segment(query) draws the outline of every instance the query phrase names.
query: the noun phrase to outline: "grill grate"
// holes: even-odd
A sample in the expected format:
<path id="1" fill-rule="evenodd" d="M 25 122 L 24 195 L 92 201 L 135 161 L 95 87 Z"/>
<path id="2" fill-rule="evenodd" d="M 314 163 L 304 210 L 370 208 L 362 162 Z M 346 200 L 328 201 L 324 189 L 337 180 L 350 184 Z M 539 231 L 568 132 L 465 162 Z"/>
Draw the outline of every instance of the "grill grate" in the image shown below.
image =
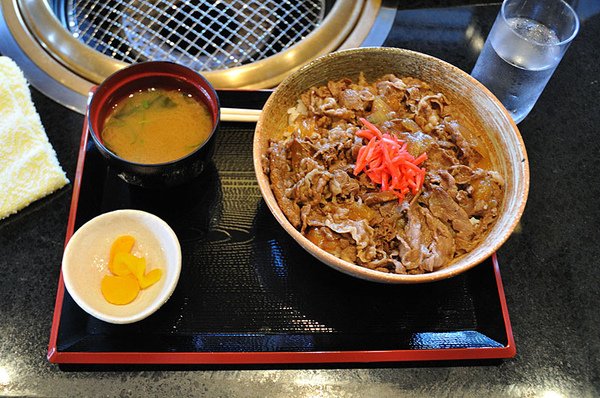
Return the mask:
<path id="1" fill-rule="evenodd" d="M 180 63 L 199 71 L 208 71 L 226 69 L 258 61 L 278 53 L 297 43 L 319 26 L 325 15 L 325 0 L 220 0 L 214 1 L 166 0 L 111 0 L 103 3 L 93 0 L 68 0 L 67 5 L 67 20 L 68 28 L 75 38 L 110 57 L 129 63 L 153 60 L 165 60 Z"/>

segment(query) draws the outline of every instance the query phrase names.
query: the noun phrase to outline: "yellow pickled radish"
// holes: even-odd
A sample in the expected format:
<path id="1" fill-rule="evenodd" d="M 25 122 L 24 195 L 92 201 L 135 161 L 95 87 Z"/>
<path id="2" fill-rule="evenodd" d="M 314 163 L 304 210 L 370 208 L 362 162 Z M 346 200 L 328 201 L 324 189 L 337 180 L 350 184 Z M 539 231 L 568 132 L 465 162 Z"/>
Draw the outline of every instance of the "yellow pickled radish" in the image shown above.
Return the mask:
<path id="1" fill-rule="evenodd" d="M 143 289 L 147 288 L 159 281 L 162 275 L 162 273 L 161 269 L 153 269 L 142 277 L 139 281 L 140 287 Z"/>
<path id="2" fill-rule="evenodd" d="M 143 276 L 145 272 L 146 266 L 146 262 L 145 258 L 140 258 L 133 255 L 129 253 L 118 253 L 115 257 L 115 263 L 119 268 L 123 267 L 127 269 L 127 273 L 133 274 L 139 281 Z"/>
<path id="3" fill-rule="evenodd" d="M 130 235 L 121 235 L 114 241 L 111 247 L 110 254 L 110 259 L 112 260 L 117 252 L 125 252 L 129 253 L 135 243 L 135 238 Z"/>
<path id="4" fill-rule="evenodd" d="M 124 235 L 117 238 L 111 247 L 109 263 L 109 268 L 113 275 L 106 275 L 101 282 L 101 291 L 106 300 L 110 303 L 118 305 L 128 304 L 136 298 L 140 291 L 156 283 L 162 276 L 162 269 L 154 269 L 146 274 L 146 259 L 138 257 L 130 253 L 136 240 L 131 236 Z"/>
<path id="5" fill-rule="evenodd" d="M 139 294 L 140 288 L 139 284 L 136 279 L 131 276 L 123 276 L 105 275 L 101 282 L 101 291 L 104 297 L 109 303 L 117 305 L 124 305 L 132 302 L 137 296 Z"/>
<path id="6" fill-rule="evenodd" d="M 132 273 L 128 266 L 128 257 L 133 255 L 129 254 L 131 253 L 120 252 L 115 255 L 113 261 L 109 264 L 109 268 L 112 273 L 118 276 L 124 276 L 128 275 Z"/>
<path id="7" fill-rule="evenodd" d="M 127 275 L 130 271 L 120 263 L 116 263 L 115 259 L 119 253 L 130 253 L 131 250 L 135 242 L 135 238 L 129 235 L 122 235 L 117 238 L 113 243 L 110 250 L 109 264 L 109 268 L 112 273 L 116 275 L 121 276 Z"/>

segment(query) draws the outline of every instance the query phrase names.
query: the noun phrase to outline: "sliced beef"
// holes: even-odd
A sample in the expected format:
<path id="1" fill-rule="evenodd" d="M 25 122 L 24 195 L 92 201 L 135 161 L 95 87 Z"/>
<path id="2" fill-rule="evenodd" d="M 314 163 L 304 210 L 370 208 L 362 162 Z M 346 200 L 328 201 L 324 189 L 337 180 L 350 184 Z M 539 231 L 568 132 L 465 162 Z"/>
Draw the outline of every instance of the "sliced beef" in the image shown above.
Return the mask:
<path id="1" fill-rule="evenodd" d="M 343 79 L 313 88 L 302 94 L 299 107 L 289 111 L 292 134 L 284 140 L 271 143 L 262 168 L 270 176 L 272 190 L 284 214 L 309 240 L 338 257 L 373 270 L 402 274 L 416 274 L 434 271 L 451 263 L 457 257 L 473 249 L 493 226 L 500 212 L 504 190 L 504 181 L 497 172 L 480 168 L 482 156 L 468 131 L 457 122 L 452 106 L 442 94 L 434 91 L 426 83 L 414 78 L 386 75 L 370 84 L 361 73 L 357 83 L 349 79 Z M 359 152 L 366 142 L 355 133 L 364 126 L 357 120 L 376 112 L 375 96 L 381 97 L 391 110 L 385 113 L 389 120 L 377 125 L 381 130 L 407 143 L 407 150 L 416 157 L 426 152 L 427 160 L 423 163 L 426 173 L 423 189 L 415 195 L 409 194 L 401 204 L 393 192 L 383 191 L 362 172 L 355 176 L 353 170 Z"/>
<path id="2" fill-rule="evenodd" d="M 354 111 L 364 111 L 369 104 L 368 102 L 365 102 L 358 91 L 351 89 L 347 89 L 342 91 L 340 95 L 340 102 L 341 106 Z"/>
<path id="3" fill-rule="evenodd" d="M 339 196 L 345 198 L 350 196 L 359 194 L 360 190 L 360 185 L 358 181 L 350 176 L 347 172 L 341 169 L 338 169 L 333 172 L 333 176 L 329 183 L 329 189 L 333 197 L 334 196 Z"/>
<path id="4" fill-rule="evenodd" d="M 458 189 L 454 178 L 447 170 L 443 169 L 438 169 L 436 170 L 432 170 L 429 174 L 429 183 L 437 185 L 447 192 L 450 197 L 455 200 L 458 193 Z"/>
<path id="5" fill-rule="evenodd" d="M 299 170 L 301 161 L 306 158 L 309 158 L 314 151 L 310 147 L 306 142 L 294 136 L 287 144 L 287 151 L 289 154 L 292 170 Z"/>
<path id="6" fill-rule="evenodd" d="M 420 98 L 417 104 L 414 120 L 424 132 L 428 133 L 435 129 L 440 121 L 440 115 L 443 114 L 444 105 L 446 101 L 441 92 L 434 95 L 427 95 Z"/>
<path id="7" fill-rule="evenodd" d="M 439 142 L 435 142 L 428 147 L 427 156 L 426 166 L 430 169 L 448 169 L 453 166 L 460 164 L 460 162 L 453 151 L 442 147 Z"/>
<path id="8" fill-rule="evenodd" d="M 474 171 L 470 167 L 460 164 L 449 167 L 449 171 L 454 178 L 457 184 L 468 184 L 472 179 L 474 175 Z"/>
<path id="9" fill-rule="evenodd" d="M 344 260 L 351 262 L 356 262 L 356 246 L 348 239 L 326 227 L 318 227 L 314 228 L 311 228 L 307 231 L 306 236 L 310 241 L 330 253 Z"/>
<path id="10" fill-rule="evenodd" d="M 376 91 L 377 95 L 384 97 L 386 102 L 390 107 L 394 111 L 403 113 L 405 110 L 404 101 L 407 94 L 406 92 L 407 88 L 406 84 L 400 79 L 392 75 L 387 75 L 382 77 L 382 79 L 376 83 Z"/>
<path id="11" fill-rule="evenodd" d="M 376 191 L 374 192 L 367 192 L 361 195 L 361 199 L 365 202 L 364 203 L 370 206 L 387 202 L 396 201 L 399 199 L 395 194 L 390 191 Z"/>
<path id="12" fill-rule="evenodd" d="M 352 80 L 345 78 L 347 79 L 343 79 L 336 81 L 330 81 L 327 83 L 327 87 L 332 96 L 338 99 L 341 97 L 342 92 L 348 89 L 352 84 Z"/>
<path id="13" fill-rule="evenodd" d="M 450 132 L 452 141 L 460 148 L 461 156 L 461 160 L 466 164 L 471 167 L 477 164 L 482 158 L 482 156 L 476 149 L 460 132 L 460 127 L 456 121 L 446 118 L 444 122 L 444 125 L 447 131 Z"/>
<path id="14" fill-rule="evenodd" d="M 285 145 L 281 143 L 272 143 L 269 150 L 269 166 L 271 186 L 275 197 L 282 211 L 294 227 L 300 227 L 300 208 L 296 202 L 291 200 L 287 197 L 286 192 L 292 182 L 291 177 L 292 173 L 290 172 L 286 155 Z"/>
<path id="15" fill-rule="evenodd" d="M 451 231 L 448 226 L 439 219 L 433 216 L 428 210 L 426 213 L 426 222 L 428 227 L 432 232 L 432 241 L 428 248 L 429 254 L 423 261 L 421 266 L 424 271 L 431 272 L 448 264 L 452 261 L 455 251 L 455 242 Z"/>
<path id="16" fill-rule="evenodd" d="M 449 224 L 455 232 L 456 237 L 468 241 L 472 240 L 475 234 L 475 230 L 470 220 L 468 215 L 463 208 L 451 198 L 449 194 L 441 187 L 433 185 L 429 197 L 429 209 L 434 216 Z"/>

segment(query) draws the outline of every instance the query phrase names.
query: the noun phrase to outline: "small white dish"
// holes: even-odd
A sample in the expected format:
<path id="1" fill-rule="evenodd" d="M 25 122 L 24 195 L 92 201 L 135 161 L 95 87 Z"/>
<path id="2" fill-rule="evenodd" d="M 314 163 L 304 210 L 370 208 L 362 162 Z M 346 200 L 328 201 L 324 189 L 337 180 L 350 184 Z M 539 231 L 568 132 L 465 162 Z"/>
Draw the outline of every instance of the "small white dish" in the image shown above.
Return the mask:
<path id="1" fill-rule="evenodd" d="M 72 235 L 64 251 L 62 263 L 62 274 L 66 289 L 77 304 L 85 311 L 98 319 L 115 324 L 126 324 L 142 320 L 155 312 L 169 299 L 178 282 L 181 269 L 181 249 L 177 236 L 167 223 L 155 215 L 143 211 L 127 209 L 114 211 L 100 215 L 87 222 Z M 155 268 L 161 268 L 163 272 L 161 279 L 153 285 L 141 291 L 134 301 L 125 305 L 115 305 L 108 302 L 101 293 L 101 281 L 104 276 L 110 274 L 108 267 L 110 248 L 115 239 L 122 235 L 131 235 L 137 240 L 131 252 L 137 256 L 146 258 L 147 264 L 146 272 Z"/>

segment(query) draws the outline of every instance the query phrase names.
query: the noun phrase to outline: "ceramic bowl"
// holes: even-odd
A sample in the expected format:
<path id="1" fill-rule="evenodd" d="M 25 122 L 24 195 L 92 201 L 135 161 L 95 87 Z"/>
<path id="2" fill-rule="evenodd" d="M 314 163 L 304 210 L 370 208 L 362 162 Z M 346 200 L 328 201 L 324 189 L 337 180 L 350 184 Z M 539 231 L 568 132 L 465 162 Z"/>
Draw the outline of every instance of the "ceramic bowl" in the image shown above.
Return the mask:
<path id="1" fill-rule="evenodd" d="M 335 269 L 358 278 L 385 283 L 415 283 L 430 282 L 455 276 L 475 266 L 493 254 L 508 238 L 516 226 L 524 210 L 529 186 L 529 173 L 527 155 L 519 130 L 501 103 L 480 83 L 463 71 L 439 59 L 424 54 L 398 48 L 361 48 L 336 52 L 316 59 L 288 77 L 278 86 L 265 105 L 256 127 L 253 146 L 253 161 L 260 190 L 266 203 L 276 219 L 282 226 L 302 247 L 319 260 Z M 371 81 L 391 72 L 400 77 L 411 76 L 427 82 L 436 90 L 445 94 L 452 104 L 466 115 L 471 128 L 487 137 L 494 155 L 496 168 L 505 178 L 505 193 L 501 213 L 491 231 L 475 249 L 442 268 L 431 273 L 416 275 L 390 274 L 368 269 L 340 259 L 315 245 L 292 226 L 278 205 L 270 185 L 269 178 L 262 170 L 262 160 L 266 153 L 270 139 L 280 139 L 288 121 L 288 109 L 296 105 L 301 93 L 314 86 L 326 84 L 330 80 L 337 80 L 346 77 L 356 80 L 361 71 Z"/>
<path id="2" fill-rule="evenodd" d="M 135 64 L 115 72 L 90 93 L 87 110 L 88 129 L 93 140 L 99 151 L 119 176 L 128 183 L 148 188 L 162 188 L 182 184 L 199 175 L 204 169 L 206 162 L 210 161 L 214 152 L 214 144 L 220 118 L 219 100 L 216 91 L 204 77 L 191 69 L 175 63 L 160 61 L 152 61 Z M 213 128 L 207 141 L 192 152 L 182 158 L 160 164 L 145 164 L 129 161 L 120 157 L 105 146 L 101 134 L 105 121 L 116 103 L 125 97 L 137 91 L 150 88 L 179 89 L 206 104 L 212 116 Z"/>
<path id="3" fill-rule="evenodd" d="M 170 297 L 178 282 L 181 269 L 181 249 L 176 235 L 166 222 L 153 214 L 137 210 L 117 210 L 97 216 L 80 227 L 69 240 L 65 249 L 62 262 L 62 274 L 65 286 L 74 301 L 85 311 L 98 319 L 115 324 L 124 324 L 139 321 L 149 316 L 159 309 Z M 162 276 L 158 282 L 140 292 L 133 302 L 125 305 L 115 305 L 108 302 L 101 293 L 101 281 L 104 276 L 110 274 L 108 262 L 111 245 L 120 235 L 132 235 L 136 241 L 131 253 L 139 257 L 146 257 L 148 271 L 155 268 L 162 268 Z"/>

